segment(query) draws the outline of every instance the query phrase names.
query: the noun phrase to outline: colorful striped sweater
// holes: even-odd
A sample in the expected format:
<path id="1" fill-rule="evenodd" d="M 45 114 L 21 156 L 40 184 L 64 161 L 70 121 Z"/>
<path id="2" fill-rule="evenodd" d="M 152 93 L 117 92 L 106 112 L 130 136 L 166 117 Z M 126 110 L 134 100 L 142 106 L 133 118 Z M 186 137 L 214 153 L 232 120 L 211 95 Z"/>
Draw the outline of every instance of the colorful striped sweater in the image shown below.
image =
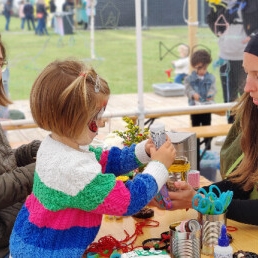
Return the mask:
<path id="1" fill-rule="evenodd" d="M 85 250 L 94 240 L 99 230 L 103 214 L 122 216 L 131 215 L 143 208 L 157 193 L 165 183 L 168 177 L 167 169 L 163 164 L 150 160 L 145 151 L 145 141 L 135 145 L 121 149 L 113 147 L 109 150 L 102 151 L 102 149 L 90 147 L 85 151 L 78 151 L 52 139 L 49 135 L 42 142 L 38 152 L 32 193 L 27 199 L 18 216 L 13 229 L 10 241 L 10 250 L 12 258 L 31 258 L 78 257 L 82 257 Z M 117 176 L 128 172 L 149 162 L 143 173 L 138 175 L 133 179 L 124 184 L 122 181 L 116 180 Z"/>

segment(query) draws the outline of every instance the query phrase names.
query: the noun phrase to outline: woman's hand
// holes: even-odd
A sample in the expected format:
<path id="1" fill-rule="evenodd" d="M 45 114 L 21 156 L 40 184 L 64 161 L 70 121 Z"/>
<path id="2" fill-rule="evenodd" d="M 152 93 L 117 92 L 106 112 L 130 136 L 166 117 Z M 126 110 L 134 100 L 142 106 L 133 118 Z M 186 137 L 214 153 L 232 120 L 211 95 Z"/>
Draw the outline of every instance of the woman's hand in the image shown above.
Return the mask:
<path id="1" fill-rule="evenodd" d="M 170 198 L 172 202 L 172 210 L 183 209 L 188 208 L 192 208 L 192 200 L 196 192 L 191 185 L 184 181 L 178 181 L 174 183 L 174 187 L 178 190 L 174 192 L 172 192 L 172 191 L 168 193 Z"/>
<path id="2" fill-rule="evenodd" d="M 170 191 L 168 193 L 170 200 L 171 198 L 172 204 L 172 209 L 169 210 L 173 210 L 184 209 L 192 208 L 192 199 L 196 192 L 187 182 L 183 181 L 179 181 L 174 183 L 175 188 L 177 188 L 177 191 L 174 192 Z M 161 209 L 165 209 L 162 207 L 161 207 L 157 200 L 154 198 L 148 205 L 157 207 Z"/>

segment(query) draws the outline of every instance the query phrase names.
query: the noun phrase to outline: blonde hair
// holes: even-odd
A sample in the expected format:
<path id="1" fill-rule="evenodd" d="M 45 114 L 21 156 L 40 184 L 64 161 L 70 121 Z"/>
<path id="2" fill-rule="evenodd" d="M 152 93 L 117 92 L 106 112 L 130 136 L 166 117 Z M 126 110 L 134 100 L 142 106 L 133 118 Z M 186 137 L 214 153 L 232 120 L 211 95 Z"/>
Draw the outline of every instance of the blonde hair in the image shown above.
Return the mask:
<path id="1" fill-rule="evenodd" d="M 30 106 L 33 118 L 40 128 L 45 130 L 54 132 L 58 135 L 73 138 L 81 134 L 82 131 L 89 122 L 94 118 L 101 108 L 105 105 L 110 94 L 110 90 L 106 81 L 97 75 L 96 71 L 91 67 L 87 67 L 83 62 L 70 59 L 67 59 L 62 61 L 56 60 L 45 67 L 33 84 L 30 96 Z"/>
<path id="2" fill-rule="evenodd" d="M 189 47 L 187 45 L 181 44 L 178 46 L 178 51 L 180 55 L 180 57 L 187 57 L 189 54 Z"/>

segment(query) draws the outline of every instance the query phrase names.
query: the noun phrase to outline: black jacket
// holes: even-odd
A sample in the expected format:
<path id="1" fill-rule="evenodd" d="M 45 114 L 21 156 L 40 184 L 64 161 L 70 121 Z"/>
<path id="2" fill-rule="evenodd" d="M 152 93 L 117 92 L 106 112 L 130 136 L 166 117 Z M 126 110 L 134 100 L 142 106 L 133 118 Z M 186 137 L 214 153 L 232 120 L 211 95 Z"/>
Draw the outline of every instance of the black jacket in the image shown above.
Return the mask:
<path id="1" fill-rule="evenodd" d="M 240 186 L 231 182 L 227 180 L 223 180 L 221 181 L 213 184 L 215 185 L 219 188 L 221 192 L 225 192 L 229 190 L 234 192 L 233 193 L 233 198 L 228 208 L 226 215 L 227 218 L 230 219 L 243 223 L 255 225 L 258 225 L 258 200 L 253 200 L 249 199 L 250 193 L 251 195 L 252 190 L 248 191 L 244 191 Z M 209 186 L 203 188 L 207 191 L 208 191 Z"/>
<path id="2" fill-rule="evenodd" d="M 28 3 L 24 5 L 23 11 L 26 17 L 31 16 L 29 17 L 33 16 L 33 6 L 29 3 Z"/>
<path id="3" fill-rule="evenodd" d="M 229 24 L 237 23 L 237 20 L 238 16 L 237 11 L 231 11 L 236 9 L 240 3 L 243 7 L 242 10 L 243 24 L 245 32 L 246 32 L 247 36 L 252 36 L 257 33 L 258 33 L 258 0 L 242 0 L 237 2 L 239 3 L 230 10 L 228 10 L 220 5 L 216 6 L 216 8 L 211 8 L 209 13 L 206 18 L 206 21 L 210 28 L 213 32 L 215 35 L 215 24 L 217 20 L 222 14 Z M 222 26 L 216 25 L 216 28 L 217 32 L 223 33 L 225 31 L 226 27 L 227 26 L 223 26 L 223 20 L 220 19 Z"/>
<path id="4" fill-rule="evenodd" d="M 35 166 L 35 157 L 41 141 L 34 141 L 27 145 L 23 145 L 15 150 L 12 150 L 1 126 L 0 127 L 0 258 L 4 257 L 9 251 L 9 238 L 17 215 L 27 195 L 31 193 Z"/>

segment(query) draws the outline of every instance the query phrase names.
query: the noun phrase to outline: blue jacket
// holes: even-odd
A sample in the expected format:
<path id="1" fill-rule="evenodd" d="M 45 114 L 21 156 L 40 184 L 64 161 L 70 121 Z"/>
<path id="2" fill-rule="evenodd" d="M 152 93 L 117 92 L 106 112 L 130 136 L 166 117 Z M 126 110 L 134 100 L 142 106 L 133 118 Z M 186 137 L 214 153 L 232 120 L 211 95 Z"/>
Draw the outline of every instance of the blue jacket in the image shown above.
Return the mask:
<path id="1" fill-rule="evenodd" d="M 5 17 L 10 17 L 12 13 L 12 5 L 7 3 L 4 5 L 4 8 L 3 13 Z"/>
<path id="2" fill-rule="evenodd" d="M 213 100 L 216 93 L 215 77 L 214 75 L 207 72 L 204 76 L 203 80 L 200 79 L 197 75 L 196 71 L 193 71 L 192 73 L 185 78 L 184 82 L 186 89 L 185 87 L 185 92 L 188 98 L 188 101 L 189 105 L 196 105 L 196 103 L 194 99 L 193 100 L 193 95 L 196 93 L 200 95 L 200 100 L 198 101 L 202 104 L 206 104 L 212 100 Z"/>

